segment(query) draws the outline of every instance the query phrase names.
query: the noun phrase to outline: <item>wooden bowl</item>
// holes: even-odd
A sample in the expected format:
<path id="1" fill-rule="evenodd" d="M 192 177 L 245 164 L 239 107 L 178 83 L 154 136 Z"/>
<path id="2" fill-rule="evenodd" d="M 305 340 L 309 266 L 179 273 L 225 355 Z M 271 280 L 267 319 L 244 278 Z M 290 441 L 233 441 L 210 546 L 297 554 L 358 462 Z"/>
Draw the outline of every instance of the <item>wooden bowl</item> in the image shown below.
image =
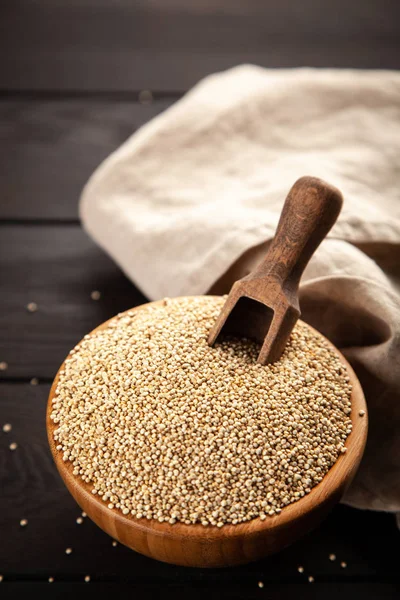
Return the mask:
<path id="1" fill-rule="evenodd" d="M 221 528 L 210 526 L 160 523 L 156 521 L 125 516 L 117 509 L 109 509 L 106 503 L 91 493 L 91 486 L 72 474 L 72 464 L 62 460 L 62 452 L 56 450 L 53 433 L 56 426 L 51 420 L 52 402 L 60 373 L 55 378 L 49 396 L 46 420 L 48 437 L 51 451 L 59 472 L 70 492 L 80 506 L 94 522 L 116 540 L 136 551 L 153 558 L 173 564 L 196 567 L 220 567 L 246 563 L 276 552 L 289 545 L 317 525 L 340 499 L 356 473 L 365 447 L 368 425 L 365 400 L 361 386 L 353 370 L 338 350 L 328 342 L 348 371 L 352 386 L 352 408 L 351 417 L 353 428 L 346 441 L 347 452 L 341 455 L 320 483 L 306 496 L 282 509 L 281 513 L 263 521 L 259 518 L 237 525 L 226 525 Z M 93 331 L 97 331 L 107 327 L 108 320 Z M 365 416 L 359 416 L 359 410 L 365 411 Z M 130 310 L 140 311 L 140 306 Z"/>

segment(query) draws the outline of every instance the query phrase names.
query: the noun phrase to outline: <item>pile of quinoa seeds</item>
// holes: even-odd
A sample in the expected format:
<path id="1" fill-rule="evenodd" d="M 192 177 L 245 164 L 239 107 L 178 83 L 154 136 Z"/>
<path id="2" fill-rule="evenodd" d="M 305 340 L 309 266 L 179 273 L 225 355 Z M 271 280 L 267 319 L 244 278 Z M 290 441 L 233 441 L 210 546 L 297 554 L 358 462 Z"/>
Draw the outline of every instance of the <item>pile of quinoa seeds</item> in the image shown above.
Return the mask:
<path id="1" fill-rule="evenodd" d="M 256 363 L 259 346 L 250 340 L 228 339 L 212 348 L 207 345 L 207 336 L 224 302 L 224 297 L 179 298 L 119 315 L 103 330 L 86 336 L 70 354 L 61 373 L 52 406 L 51 419 L 56 424 L 54 439 L 64 461 L 72 463 L 73 474 L 89 484 L 93 494 L 97 494 L 109 507 L 140 519 L 155 519 L 161 522 L 210 525 L 238 524 L 258 517 L 264 519 L 281 512 L 283 507 L 300 499 L 320 482 L 345 448 L 345 441 L 351 430 L 351 386 L 345 369 L 323 338 L 300 322 L 296 325 L 282 358 L 273 365 L 262 366 Z"/>

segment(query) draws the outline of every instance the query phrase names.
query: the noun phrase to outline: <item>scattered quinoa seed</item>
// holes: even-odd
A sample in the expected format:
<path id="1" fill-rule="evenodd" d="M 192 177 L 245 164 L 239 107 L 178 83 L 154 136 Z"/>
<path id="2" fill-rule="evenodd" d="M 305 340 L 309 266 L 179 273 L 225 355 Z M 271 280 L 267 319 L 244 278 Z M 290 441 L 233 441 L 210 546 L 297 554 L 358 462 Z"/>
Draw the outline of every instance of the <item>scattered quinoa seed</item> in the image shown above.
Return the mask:
<path id="1" fill-rule="evenodd" d="M 343 561 L 342 561 L 340 565 L 342 568 L 346 568 L 347 567 L 347 563 Z"/>
<path id="2" fill-rule="evenodd" d="M 332 553 L 332 554 L 329 555 L 329 560 L 333 562 L 334 561 L 336 560 L 336 555 Z"/>
<path id="3" fill-rule="evenodd" d="M 264 583 L 261 581 L 258 582 L 258 587 L 260 588 L 264 588 Z"/>
<path id="4" fill-rule="evenodd" d="M 86 575 L 84 579 L 85 582 L 90 582 L 90 576 L 88 575 Z"/>
<path id="5" fill-rule="evenodd" d="M 83 518 L 86 518 L 87 516 L 86 512 L 82 512 L 81 515 Z"/>
<path id="6" fill-rule="evenodd" d="M 30 312 L 32 313 L 37 311 L 38 309 L 38 305 L 34 302 L 30 302 L 29 304 L 28 302 L 26 309 L 27 307 L 28 312 Z"/>
<path id="7" fill-rule="evenodd" d="M 365 415 L 365 411 L 364 410 L 360 410 L 359 412 L 359 416 L 362 417 Z"/>
<path id="8" fill-rule="evenodd" d="M 208 334 L 223 305 L 224 297 L 204 297 L 172 299 L 118 315 L 105 328 L 87 336 L 72 350 L 60 373 L 52 404 L 53 436 L 62 459 L 71 464 L 73 474 L 91 487 L 92 492 L 111 509 L 141 519 L 219 527 L 245 522 L 258 517 L 265 519 L 280 513 L 284 507 L 301 499 L 319 483 L 338 458 L 351 431 L 351 385 L 346 369 L 324 338 L 299 320 L 280 360 L 264 367 L 256 362 L 260 346 L 247 339 L 224 339 L 213 347 L 207 345 Z"/>
<path id="9" fill-rule="evenodd" d="M 299 566 L 298 569 L 297 569 L 299 573 L 304 573 L 304 568 L 303 566 Z"/>
<path id="10" fill-rule="evenodd" d="M 0 364 L 0 371 L 4 371 L 8 369 L 8 363 L 4 361 L 1 361 Z"/>
<path id="11" fill-rule="evenodd" d="M 150 104 L 153 100 L 153 95 L 151 91 L 147 90 L 141 90 L 138 95 L 138 99 L 140 104 Z"/>
<path id="12" fill-rule="evenodd" d="M 16 450 L 18 446 L 17 443 L 13 442 L 9 445 L 9 449 L 12 451 Z"/>
<path id="13" fill-rule="evenodd" d="M 117 541 L 115 540 L 112 541 L 112 546 L 115 547 L 117 546 Z"/>
<path id="14" fill-rule="evenodd" d="M 69 548 L 66 548 L 65 552 L 68 556 L 69 555 L 72 553 L 72 548 L 68 547 Z"/>
<path id="15" fill-rule="evenodd" d="M 308 580 L 311 584 L 312 583 L 315 581 L 313 576 L 310 575 L 308 578 Z"/>
<path id="16" fill-rule="evenodd" d="M 49 583 L 53 583 L 54 582 L 54 578 L 53 577 L 49 577 L 48 580 Z"/>
<path id="17" fill-rule="evenodd" d="M 34 386 L 38 385 L 39 381 L 38 378 L 35 377 L 31 379 L 30 382 L 31 385 Z"/>
<path id="18" fill-rule="evenodd" d="M 26 519 L 21 519 L 20 521 L 20 525 L 21 527 L 25 527 L 28 523 L 28 520 Z"/>
<path id="19" fill-rule="evenodd" d="M 81 524 L 83 523 L 83 518 L 81 517 L 79 517 L 76 519 L 76 523 L 80 525 Z"/>
<path id="20" fill-rule="evenodd" d="M 7 433 L 11 431 L 12 429 L 12 425 L 8 423 L 3 425 L 3 432 Z"/>
<path id="21" fill-rule="evenodd" d="M 93 290 L 91 293 L 91 299 L 97 301 L 101 298 L 101 294 L 100 291 L 96 290 Z"/>
<path id="22" fill-rule="evenodd" d="M 3 575 L 0 575 L 0 582 L 4 581 L 3 580 Z"/>

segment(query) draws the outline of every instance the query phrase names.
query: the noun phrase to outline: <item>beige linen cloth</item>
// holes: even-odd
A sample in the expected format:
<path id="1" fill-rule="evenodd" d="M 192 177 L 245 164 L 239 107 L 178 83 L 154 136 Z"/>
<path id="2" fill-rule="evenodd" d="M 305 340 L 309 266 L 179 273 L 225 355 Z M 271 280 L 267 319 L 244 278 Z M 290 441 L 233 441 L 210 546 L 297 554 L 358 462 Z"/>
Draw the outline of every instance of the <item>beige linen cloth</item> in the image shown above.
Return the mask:
<path id="1" fill-rule="evenodd" d="M 301 317 L 322 332 L 340 348 L 356 370 L 367 397 L 370 425 L 367 447 L 362 464 L 344 500 L 351 506 L 400 512 L 400 299 L 398 286 L 400 274 L 400 73 L 385 71 L 321 70 L 308 69 L 268 70 L 252 66 L 243 66 L 206 78 L 174 106 L 142 128 L 100 166 L 85 187 L 79 208 L 85 229 L 150 299 L 171 296 L 227 292 L 234 281 L 260 260 L 274 232 L 287 191 L 300 175 L 318 176 L 340 188 L 346 200 L 339 220 L 313 257 L 301 282 Z"/>

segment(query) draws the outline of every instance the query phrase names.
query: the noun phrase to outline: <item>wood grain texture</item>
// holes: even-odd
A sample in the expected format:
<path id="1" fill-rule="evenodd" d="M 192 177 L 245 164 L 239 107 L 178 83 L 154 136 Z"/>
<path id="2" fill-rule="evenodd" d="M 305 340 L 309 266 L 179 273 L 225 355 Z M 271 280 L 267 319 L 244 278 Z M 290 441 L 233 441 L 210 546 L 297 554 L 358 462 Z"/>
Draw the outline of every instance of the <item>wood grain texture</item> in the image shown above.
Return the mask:
<path id="1" fill-rule="evenodd" d="M 397 584 L 388 582 L 380 583 L 373 582 L 367 583 L 358 582 L 349 584 L 338 582 L 315 582 L 310 589 L 309 584 L 294 583 L 282 584 L 267 584 L 267 590 L 260 590 L 256 581 L 246 584 L 242 581 L 234 585 L 217 582 L 210 584 L 206 582 L 187 583 L 161 582 L 154 581 L 144 584 L 104 581 L 100 578 L 91 579 L 90 591 L 86 585 L 78 578 L 71 583 L 55 582 L 50 586 L 42 581 L 35 581 L 34 590 L 41 599 L 70 600 L 72 594 L 85 597 L 90 593 L 94 596 L 101 595 L 115 596 L 119 598 L 132 595 L 136 598 L 151 600 L 159 600 L 161 596 L 168 594 L 177 600 L 190 598 L 194 600 L 202 600 L 206 597 L 210 600 L 220 600 L 227 597 L 231 600 L 243 599 L 250 600 L 255 599 L 259 600 L 263 593 L 267 593 L 268 600 L 293 600 L 293 598 L 312 598 L 328 600 L 349 600 L 370 598 L 372 600 L 398 600 L 399 590 Z M 2 592 L 14 599 L 18 593 L 25 599 L 32 591 L 32 583 L 18 582 L 18 587 L 6 581 L 2 585 Z"/>
<path id="2" fill-rule="evenodd" d="M 361 409 L 366 411 L 365 399 L 360 385 L 351 367 L 337 349 L 328 342 L 348 371 L 353 386 L 351 415 L 353 430 L 346 440 L 347 452 L 339 458 L 320 484 L 301 500 L 284 508 L 281 514 L 263 521 L 255 519 L 250 522 L 237 525 L 226 525 L 220 529 L 214 526 L 188 525 L 178 523 L 173 525 L 125 516 L 118 510 L 109 508 L 103 501 L 91 493 L 91 487 L 72 474 L 72 464 L 62 461 L 62 453 L 56 450 L 53 433 L 57 426 L 51 420 L 52 402 L 58 382 L 58 373 L 49 394 L 46 423 L 51 451 L 57 467 L 69 491 L 84 511 L 104 530 L 125 545 L 138 552 L 168 563 L 194 567 L 217 567 L 237 565 L 256 560 L 286 547 L 317 525 L 342 496 L 356 472 L 365 447 L 368 425 L 366 415 L 361 418 L 358 414 Z M 93 331 L 100 330 L 108 326 L 107 321 Z"/>
<path id="3" fill-rule="evenodd" d="M 5 377 L 29 379 L 33 377 L 52 379 L 68 351 L 90 330 L 105 320 L 130 307 L 145 302 L 146 298 L 123 274 L 113 261 L 89 239 L 79 226 L 21 226 L 0 226 L 0 280 L 1 284 L 0 305 L 0 360 L 8 362 L 8 370 L 0 373 L 0 380 Z M 30 313 L 26 309 L 28 302 L 37 302 L 38 312 Z M 100 290 L 101 299 L 95 303 L 90 296 L 92 290 Z"/>
<path id="4" fill-rule="evenodd" d="M 0 219 L 49 219 L 64 220 L 78 219 L 78 203 L 81 191 L 90 176 L 103 160 L 140 127 L 172 104 L 174 100 L 158 100 L 148 105 L 137 103 L 137 95 L 127 99 L 109 98 L 71 98 L 55 97 L 47 99 L 17 97 L 0 99 Z"/>
<path id="5" fill-rule="evenodd" d="M 317 4 L 312 0 L 304 0 L 300 5 L 290 1 L 232 3 L 227 0 L 214 3 L 171 1 L 165 2 L 85 0 L 38 0 L 28 3 L 23 0 L 2 0 L 1 11 L 2 34 L 0 38 L 0 89 L 73 90 L 133 90 L 146 89 L 184 91 L 205 75 L 243 63 L 254 63 L 269 67 L 322 66 L 372 68 L 400 68 L 399 46 L 400 26 L 398 2 L 392 0 L 349 3 L 345 0 Z"/>
<path id="6" fill-rule="evenodd" d="M 259 600 L 263 593 L 268 595 L 268 600 L 288 600 L 310 598 L 329 600 L 349 600 L 370 598 L 372 600 L 398 600 L 399 594 L 398 585 L 391 583 L 364 583 L 360 582 L 348 584 L 339 582 L 334 584 L 327 582 L 315 582 L 310 589 L 310 584 L 267 584 L 267 590 L 260 590 L 255 580 L 247 585 L 241 582 L 233 586 L 217 582 L 213 584 L 201 582 L 194 584 L 167 583 L 163 580 L 160 584 L 155 581 L 146 585 L 121 582 L 105 582 L 101 579 L 92 580 L 88 591 L 88 585 L 77 579 L 73 583 L 55 582 L 50 587 L 47 583 L 35 582 L 34 590 L 41 599 L 70 600 L 72 594 L 85 598 L 90 592 L 93 596 L 102 595 L 115 596 L 119 598 L 132 595 L 136 598 L 151 600 L 159 600 L 162 595 L 170 594 L 174 599 L 178 600 L 190 598 L 194 600 L 202 600 L 206 597 L 210 600 L 220 600 L 227 597 L 231 600 L 243 599 L 250 600 L 255 599 Z M 22 597 L 26 598 L 32 591 L 32 583 L 19 582 L 18 586 L 5 582 L 2 586 L 2 593 L 10 594 L 10 598 Z"/>
<path id="7" fill-rule="evenodd" d="M 343 201 L 342 195 L 336 188 L 317 178 L 306 176 L 297 180 L 290 190 L 284 204 L 276 232 L 262 261 L 247 275 L 234 283 L 226 301 L 209 335 L 208 342 L 212 346 L 220 334 L 232 334 L 257 340 L 261 345 L 258 361 L 262 365 L 278 360 L 282 354 L 295 324 L 300 315 L 298 291 L 301 276 L 312 255 L 334 224 L 340 212 Z"/>

